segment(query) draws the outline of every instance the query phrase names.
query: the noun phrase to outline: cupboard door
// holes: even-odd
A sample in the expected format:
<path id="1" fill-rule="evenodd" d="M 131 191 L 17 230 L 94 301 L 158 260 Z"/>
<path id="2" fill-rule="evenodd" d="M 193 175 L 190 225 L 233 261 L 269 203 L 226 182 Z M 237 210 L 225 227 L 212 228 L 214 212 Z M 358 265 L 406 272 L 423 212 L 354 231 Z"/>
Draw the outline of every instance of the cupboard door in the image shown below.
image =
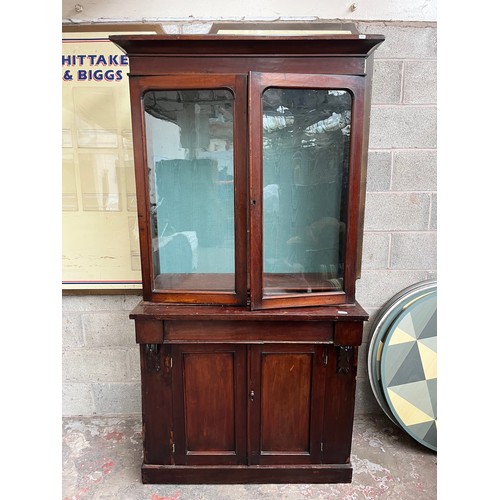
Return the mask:
<path id="1" fill-rule="evenodd" d="M 250 346 L 250 359 L 249 408 L 250 429 L 251 464 L 258 465 L 321 463 L 321 437 L 323 417 L 323 401 L 325 381 L 325 368 L 323 364 L 324 346 L 310 345 L 276 345 Z"/>
<path id="2" fill-rule="evenodd" d="M 174 459 L 177 465 L 213 465 L 218 464 L 233 465 L 246 463 L 246 350 L 244 346 L 234 345 L 173 345 L 173 366 L 174 436 L 173 440 L 175 444 Z"/>

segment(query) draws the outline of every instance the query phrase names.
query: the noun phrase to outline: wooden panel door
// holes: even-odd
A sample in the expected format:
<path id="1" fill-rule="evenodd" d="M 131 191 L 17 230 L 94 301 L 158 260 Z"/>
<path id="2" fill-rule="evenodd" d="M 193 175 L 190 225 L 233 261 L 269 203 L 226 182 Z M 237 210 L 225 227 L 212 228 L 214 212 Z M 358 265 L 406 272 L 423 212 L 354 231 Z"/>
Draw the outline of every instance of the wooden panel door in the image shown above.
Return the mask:
<path id="1" fill-rule="evenodd" d="M 219 464 L 232 465 L 246 463 L 246 346 L 217 344 L 199 345 L 190 345 L 173 345 L 173 358 L 172 381 L 174 405 L 174 460 L 177 465 L 214 465 Z"/>
<path id="2" fill-rule="evenodd" d="M 325 375 L 324 357 L 326 346 L 318 345 L 293 345 L 276 344 L 264 346 L 250 346 L 249 420 L 250 442 L 251 449 L 250 458 L 251 464 L 257 465 L 321 463 L 321 439 L 324 403 Z"/>

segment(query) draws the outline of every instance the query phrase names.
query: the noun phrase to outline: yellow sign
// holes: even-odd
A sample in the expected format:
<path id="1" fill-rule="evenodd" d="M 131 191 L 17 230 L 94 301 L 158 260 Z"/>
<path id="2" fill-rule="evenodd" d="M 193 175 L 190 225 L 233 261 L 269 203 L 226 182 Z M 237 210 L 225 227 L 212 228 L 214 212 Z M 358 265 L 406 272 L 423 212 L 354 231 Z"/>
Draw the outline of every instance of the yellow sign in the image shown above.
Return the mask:
<path id="1" fill-rule="evenodd" d="M 62 57 L 62 98 L 63 102 L 62 131 L 63 184 L 62 189 L 63 289 L 116 289 L 141 288 L 141 279 L 132 142 L 128 81 L 128 59 L 118 47 L 107 39 L 110 32 L 75 32 L 63 32 Z"/>

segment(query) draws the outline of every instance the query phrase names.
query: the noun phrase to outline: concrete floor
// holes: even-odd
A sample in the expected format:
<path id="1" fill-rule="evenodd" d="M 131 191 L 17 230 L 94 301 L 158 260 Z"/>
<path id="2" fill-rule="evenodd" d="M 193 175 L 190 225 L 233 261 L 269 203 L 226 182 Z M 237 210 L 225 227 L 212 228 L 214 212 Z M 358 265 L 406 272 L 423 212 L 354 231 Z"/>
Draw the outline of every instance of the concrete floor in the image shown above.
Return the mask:
<path id="1" fill-rule="evenodd" d="M 384 414 L 357 416 L 355 420 L 352 451 L 353 479 L 352 484 L 313 484 L 203 485 L 142 485 L 140 478 L 140 470 L 142 459 L 141 424 L 139 418 L 64 418 L 62 448 L 63 454 L 62 495 L 64 500 L 110 499 L 117 500 L 265 500 L 336 499 L 420 499 L 431 500 L 437 498 L 437 455 L 416 442 L 392 423 Z"/>

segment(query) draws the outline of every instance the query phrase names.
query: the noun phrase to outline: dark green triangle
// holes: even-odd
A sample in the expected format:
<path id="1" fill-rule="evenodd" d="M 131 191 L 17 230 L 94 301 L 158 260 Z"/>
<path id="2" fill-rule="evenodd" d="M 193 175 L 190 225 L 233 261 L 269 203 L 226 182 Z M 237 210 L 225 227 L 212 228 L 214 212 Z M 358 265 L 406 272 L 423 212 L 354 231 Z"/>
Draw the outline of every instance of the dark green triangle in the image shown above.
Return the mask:
<path id="1" fill-rule="evenodd" d="M 433 422 L 433 424 L 430 428 L 426 435 L 424 436 L 423 441 L 426 443 L 430 444 L 433 448 L 437 448 L 437 426 L 435 422 Z"/>
<path id="2" fill-rule="evenodd" d="M 421 381 L 426 379 L 423 369 L 420 355 L 416 341 L 404 359 L 400 359 L 400 367 L 388 384 L 388 387 L 392 386 Z M 389 346 L 385 348 L 391 348 Z M 387 353 L 388 355 L 393 353 Z"/>
<path id="3" fill-rule="evenodd" d="M 431 379 L 426 381 L 431 402 L 434 416 L 437 417 L 437 379 Z"/>
<path id="4" fill-rule="evenodd" d="M 437 311 L 435 311 L 424 327 L 423 327 L 421 331 L 418 335 L 417 333 L 417 338 L 420 339 L 428 338 L 437 336 Z"/>
<path id="5" fill-rule="evenodd" d="M 391 345 L 384 345 L 381 356 L 381 379 L 386 383 L 386 381 L 391 381 L 399 370 L 402 362 L 410 352 L 414 346 L 417 346 L 416 340 L 411 342 L 407 342 Z M 386 384 L 389 385 L 395 385 L 393 384 Z"/>
<path id="6" fill-rule="evenodd" d="M 422 444 L 427 445 L 431 448 L 435 450 L 437 447 L 437 427 L 435 421 L 430 421 L 422 423 L 413 425 L 407 427 L 408 432 Z"/>

